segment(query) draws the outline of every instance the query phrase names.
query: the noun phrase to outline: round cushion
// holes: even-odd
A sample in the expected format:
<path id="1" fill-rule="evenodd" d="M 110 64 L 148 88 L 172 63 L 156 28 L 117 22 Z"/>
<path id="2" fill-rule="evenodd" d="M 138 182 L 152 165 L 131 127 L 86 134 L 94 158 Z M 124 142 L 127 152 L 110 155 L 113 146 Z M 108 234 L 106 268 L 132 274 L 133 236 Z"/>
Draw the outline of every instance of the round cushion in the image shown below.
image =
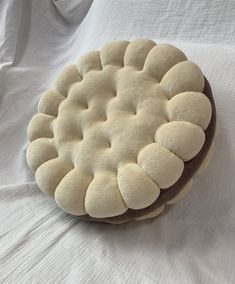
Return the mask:
<path id="1" fill-rule="evenodd" d="M 210 87 L 199 67 L 187 59 L 183 52 L 169 44 L 157 44 L 147 38 L 131 41 L 115 41 L 107 44 L 98 51 L 89 52 L 81 57 L 77 63 L 65 67 L 54 82 L 54 86 L 43 94 L 40 100 L 37 114 L 31 119 L 28 129 L 28 137 L 31 142 L 27 150 L 27 162 L 34 172 L 38 187 L 44 192 L 55 199 L 56 203 L 66 212 L 87 220 L 120 223 L 132 220 L 141 220 L 152 217 L 162 212 L 166 204 L 172 204 L 181 199 L 191 186 L 192 177 L 206 158 L 213 141 L 215 125 L 215 107 Z"/>

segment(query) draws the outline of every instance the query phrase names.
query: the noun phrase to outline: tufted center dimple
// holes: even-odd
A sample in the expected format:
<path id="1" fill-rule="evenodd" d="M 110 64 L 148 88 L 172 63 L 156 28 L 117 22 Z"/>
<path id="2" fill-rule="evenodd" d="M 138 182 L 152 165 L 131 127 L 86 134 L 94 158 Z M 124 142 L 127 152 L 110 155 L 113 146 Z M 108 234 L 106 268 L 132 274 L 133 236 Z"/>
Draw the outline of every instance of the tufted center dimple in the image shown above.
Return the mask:
<path id="1" fill-rule="evenodd" d="M 157 88 L 155 81 L 147 85 L 136 85 L 134 93 L 132 83 L 136 78 L 141 79 L 140 75 L 133 70 L 126 79 L 127 81 L 125 90 L 118 89 L 120 80 L 122 85 L 124 80 L 123 73 L 127 71 L 123 69 L 118 70 L 118 75 L 121 79 L 116 82 L 118 91 L 117 96 L 113 97 L 113 92 L 110 93 L 109 84 L 105 89 L 107 77 L 102 73 L 110 71 L 106 69 L 96 74 L 96 88 L 87 88 L 86 82 L 83 85 L 86 90 L 86 101 L 83 96 L 84 92 L 81 83 L 76 90 L 76 86 L 70 90 L 67 100 L 67 105 L 68 109 L 73 108 L 73 115 L 63 116 L 63 111 L 59 112 L 58 120 L 62 115 L 68 125 L 73 125 L 75 120 L 77 126 L 82 124 L 84 138 L 82 142 L 78 141 L 72 145 L 75 149 L 63 154 L 68 158 L 74 161 L 74 165 L 78 167 L 83 171 L 92 172 L 97 169 L 100 171 L 105 171 L 110 170 L 110 167 L 117 169 L 120 165 L 130 161 L 136 161 L 137 155 L 141 149 L 151 141 L 157 128 L 163 124 L 166 120 L 164 110 L 166 99 L 160 88 Z M 62 136 L 76 136 L 75 128 L 61 129 L 63 132 Z M 86 81 L 90 82 L 88 73 L 85 77 Z M 103 147 L 113 151 L 104 152 Z M 74 101 L 80 102 L 74 105 Z M 79 137 L 82 133 L 77 132 Z M 78 107 L 82 104 L 83 108 Z M 100 124 L 103 120 L 105 123 Z M 59 149 L 62 146 L 58 145 Z"/>

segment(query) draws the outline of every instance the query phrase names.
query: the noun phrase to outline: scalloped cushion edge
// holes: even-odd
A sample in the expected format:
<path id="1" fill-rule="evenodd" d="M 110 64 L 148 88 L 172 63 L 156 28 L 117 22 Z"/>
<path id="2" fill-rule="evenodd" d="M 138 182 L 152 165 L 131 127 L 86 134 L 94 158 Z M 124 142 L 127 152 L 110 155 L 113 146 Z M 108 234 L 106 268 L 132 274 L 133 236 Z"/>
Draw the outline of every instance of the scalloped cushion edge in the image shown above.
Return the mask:
<path id="1" fill-rule="evenodd" d="M 161 214 L 163 213 L 166 208 L 175 204 L 182 200 L 187 194 L 190 190 L 192 186 L 193 182 L 193 177 L 184 187 L 178 194 L 178 195 L 169 201 L 164 205 L 154 210 L 153 211 L 135 219 L 127 221 L 104 221 L 105 223 L 110 224 L 115 224 L 115 225 L 127 223 L 134 221 L 141 222 L 139 221 L 144 221 L 155 218 Z M 213 141 L 211 146 L 206 156 L 206 157 L 201 165 L 195 175 L 201 175 L 206 169 L 210 163 L 215 149 L 215 145 L 214 141 Z M 217 126 L 217 131 L 215 136 L 217 135 L 219 131 L 218 127 Z"/>

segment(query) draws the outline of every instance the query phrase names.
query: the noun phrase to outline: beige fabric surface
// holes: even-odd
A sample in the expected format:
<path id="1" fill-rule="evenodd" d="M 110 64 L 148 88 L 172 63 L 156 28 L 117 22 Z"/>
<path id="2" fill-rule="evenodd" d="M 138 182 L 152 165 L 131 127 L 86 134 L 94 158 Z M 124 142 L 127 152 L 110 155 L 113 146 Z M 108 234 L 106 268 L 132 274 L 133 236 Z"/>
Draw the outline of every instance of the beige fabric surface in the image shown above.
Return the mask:
<path id="1" fill-rule="evenodd" d="M 211 120 L 211 105 L 209 99 L 201 93 L 204 88 L 204 76 L 197 65 L 187 60 L 186 56 L 177 48 L 168 44 L 157 44 L 148 39 L 139 39 L 132 41 L 115 41 L 107 44 L 98 51 L 92 51 L 82 56 L 76 65 L 71 65 L 65 68 L 55 81 L 54 87 L 43 95 L 39 103 L 38 112 L 29 123 L 28 136 L 31 142 L 27 152 L 27 160 L 30 166 L 36 173 L 36 182 L 43 191 L 54 197 L 58 205 L 66 212 L 76 215 L 87 215 L 97 218 L 105 218 L 121 215 L 129 209 L 141 209 L 149 206 L 158 198 L 160 191 L 173 185 L 183 173 L 185 161 L 189 161 L 199 153 L 205 141 L 204 131 Z"/>

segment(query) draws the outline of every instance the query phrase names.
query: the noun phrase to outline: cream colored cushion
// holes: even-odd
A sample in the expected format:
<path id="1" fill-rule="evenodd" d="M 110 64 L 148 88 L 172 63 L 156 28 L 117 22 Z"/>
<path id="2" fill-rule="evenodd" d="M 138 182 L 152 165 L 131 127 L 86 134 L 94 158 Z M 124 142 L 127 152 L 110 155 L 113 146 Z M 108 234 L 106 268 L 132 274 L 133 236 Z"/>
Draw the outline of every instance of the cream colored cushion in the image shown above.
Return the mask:
<path id="1" fill-rule="evenodd" d="M 142 39 L 130 42 L 124 41 L 111 42 L 98 51 L 91 52 L 81 57 L 77 64 L 66 67 L 58 77 L 53 88 L 44 93 L 39 103 L 38 112 L 32 119 L 28 128 L 28 136 L 31 142 L 27 151 L 27 161 L 32 170 L 36 172 L 36 181 L 41 190 L 54 197 L 58 205 L 67 212 L 76 215 L 88 214 L 93 217 L 100 218 L 122 215 L 128 208 L 139 209 L 147 207 L 158 198 L 160 191 L 173 185 L 180 177 L 184 169 L 184 163 L 197 155 L 206 140 L 204 132 L 211 119 L 211 104 L 207 97 L 201 93 L 204 87 L 204 77 L 198 66 L 188 60 L 180 50 L 169 44 L 156 45 L 153 41 Z"/>

